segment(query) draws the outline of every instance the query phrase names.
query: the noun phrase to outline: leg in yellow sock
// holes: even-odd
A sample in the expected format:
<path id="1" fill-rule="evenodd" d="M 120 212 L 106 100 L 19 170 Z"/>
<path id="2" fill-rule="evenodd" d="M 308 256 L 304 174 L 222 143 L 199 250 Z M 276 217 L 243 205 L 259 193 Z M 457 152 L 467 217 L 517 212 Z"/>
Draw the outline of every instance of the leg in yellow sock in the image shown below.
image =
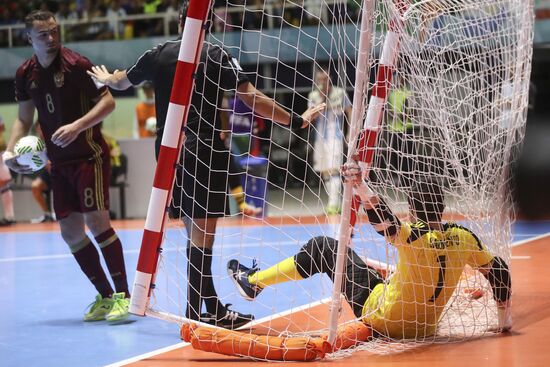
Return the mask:
<path id="1" fill-rule="evenodd" d="M 270 285 L 277 284 L 293 280 L 300 280 L 304 278 L 299 273 L 296 267 L 294 256 L 292 256 L 280 262 L 265 270 L 256 272 L 248 277 L 249 282 L 262 288 Z"/>

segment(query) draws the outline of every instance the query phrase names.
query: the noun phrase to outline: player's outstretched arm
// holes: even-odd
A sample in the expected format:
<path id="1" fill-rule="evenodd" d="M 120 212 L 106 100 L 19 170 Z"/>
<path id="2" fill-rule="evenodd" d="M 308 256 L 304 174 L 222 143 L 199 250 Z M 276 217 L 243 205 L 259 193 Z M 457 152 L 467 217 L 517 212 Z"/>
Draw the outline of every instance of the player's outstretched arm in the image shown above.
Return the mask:
<path id="1" fill-rule="evenodd" d="M 3 154 L 2 157 L 6 165 L 12 170 L 21 174 L 29 174 L 33 172 L 29 166 L 21 165 L 17 162 L 17 157 L 13 152 L 16 142 L 21 138 L 28 134 L 33 122 L 35 106 L 32 100 L 27 100 L 19 102 L 18 109 L 18 115 L 12 127 L 6 150 Z"/>
<path id="2" fill-rule="evenodd" d="M 123 71 L 116 70 L 111 74 L 104 65 L 99 66 L 93 66 L 87 73 L 95 82 L 103 84 L 113 89 L 120 90 L 124 90 L 128 88 L 132 85 L 127 76 L 126 70 L 121 70 Z"/>
<path id="3" fill-rule="evenodd" d="M 501 332 L 509 331 L 512 327 L 511 302 L 511 277 L 508 265 L 506 263 L 501 257 L 494 257 L 490 263 L 484 266 L 479 268 L 479 270 L 489 282 L 493 292 L 493 296 L 497 304 L 498 318 L 498 331 Z"/>
<path id="4" fill-rule="evenodd" d="M 297 114 L 291 114 L 275 101 L 258 90 L 249 82 L 244 82 L 237 89 L 237 96 L 258 115 L 264 118 L 269 119 L 281 125 L 288 126 L 293 130 L 298 130 L 306 127 L 314 121 L 314 120 L 325 107 L 324 103 L 308 108 L 301 116 Z"/>

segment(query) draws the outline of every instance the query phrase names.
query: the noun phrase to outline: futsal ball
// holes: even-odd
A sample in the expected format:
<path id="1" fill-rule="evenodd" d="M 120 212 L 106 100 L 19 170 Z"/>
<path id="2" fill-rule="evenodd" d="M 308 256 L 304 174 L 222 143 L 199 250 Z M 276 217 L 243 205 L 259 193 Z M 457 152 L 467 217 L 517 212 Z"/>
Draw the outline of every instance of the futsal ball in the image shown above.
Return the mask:
<path id="1" fill-rule="evenodd" d="M 14 148 L 14 152 L 17 157 L 17 161 L 20 165 L 29 167 L 34 172 L 38 171 L 44 167 L 48 160 L 45 143 L 38 137 L 29 135 L 18 140 Z"/>
<path id="2" fill-rule="evenodd" d="M 146 119 L 145 125 L 145 129 L 150 132 L 152 133 L 156 133 L 156 128 L 157 122 L 156 117 L 150 117 Z"/>

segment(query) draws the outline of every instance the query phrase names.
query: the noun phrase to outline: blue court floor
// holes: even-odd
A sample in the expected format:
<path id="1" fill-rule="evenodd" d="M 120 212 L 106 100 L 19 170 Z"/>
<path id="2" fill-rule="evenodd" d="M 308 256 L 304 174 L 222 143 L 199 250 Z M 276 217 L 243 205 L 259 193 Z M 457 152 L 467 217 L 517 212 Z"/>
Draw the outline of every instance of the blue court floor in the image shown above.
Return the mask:
<path id="1" fill-rule="evenodd" d="M 10 232 L 0 234 L 0 284 L 2 291 L 0 306 L 0 366 L 80 366 L 84 367 L 107 365 L 179 343 L 178 325 L 146 317 L 142 318 L 133 316 L 123 325 L 110 325 L 105 322 L 85 323 L 81 321 L 87 305 L 94 299 L 96 292 L 81 272 L 58 232 Z M 257 257 L 271 264 L 295 253 L 306 240 L 320 232 L 317 225 L 301 225 L 282 228 L 270 226 L 219 228 L 218 236 L 224 237 L 224 246 L 214 252 L 213 270 L 218 279 L 216 286 L 223 301 L 233 303 L 235 309 L 254 313 L 259 318 L 313 301 L 331 293 L 326 283 L 317 279 L 308 279 L 298 286 L 288 283 L 274 291 L 266 289 L 258 305 L 242 300 L 236 294 L 233 286 L 225 273 L 225 263 L 246 249 L 247 258 Z M 124 246 L 129 282 L 133 281 L 142 234 L 142 230 L 117 230 Z M 550 232 L 550 222 L 524 223 L 519 221 L 513 228 L 514 242 L 523 241 Z M 167 235 L 169 242 L 176 242 L 180 237 L 170 231 Z M 171 244 L 164 246 L 169 257 Z M 292 298 L 282 297 L 282 294 L 292 294 Z M 259 246 L 259 238 L 263 238 L 263 246 Z M 259 263 L 264 269 L 267 263 Z M 272 236 L 274 245 L 269 245 Z"/>

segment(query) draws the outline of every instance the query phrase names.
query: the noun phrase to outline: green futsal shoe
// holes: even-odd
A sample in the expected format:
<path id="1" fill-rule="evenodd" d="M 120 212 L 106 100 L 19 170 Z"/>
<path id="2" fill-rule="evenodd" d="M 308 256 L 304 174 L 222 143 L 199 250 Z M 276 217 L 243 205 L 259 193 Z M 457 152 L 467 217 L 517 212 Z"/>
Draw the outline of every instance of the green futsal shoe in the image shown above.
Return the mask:
<path id="1" fill-rule="evenodd" d="M 128 318 L 129 314 L 128 309 L 129 309 L 130 299 L 126 298 L 126 294 L 123 292 L 113 294 L 112 299 L 112 304 L 113 302 L 112 308 L 109 313 L 105 317 L 108 322 L 117 322 L 122 321 Z"/>
<path id="2" fill-rule="evenodd" d="M 87 322 L 92 321 L 98 321 L 105 320 L 107 315 L 111 312 L 114 303 L 112 298 L 104 298 L 98 293 L 94 302 L 89 305 L 89 311 L 85 313 L 83 320 Z"/>

